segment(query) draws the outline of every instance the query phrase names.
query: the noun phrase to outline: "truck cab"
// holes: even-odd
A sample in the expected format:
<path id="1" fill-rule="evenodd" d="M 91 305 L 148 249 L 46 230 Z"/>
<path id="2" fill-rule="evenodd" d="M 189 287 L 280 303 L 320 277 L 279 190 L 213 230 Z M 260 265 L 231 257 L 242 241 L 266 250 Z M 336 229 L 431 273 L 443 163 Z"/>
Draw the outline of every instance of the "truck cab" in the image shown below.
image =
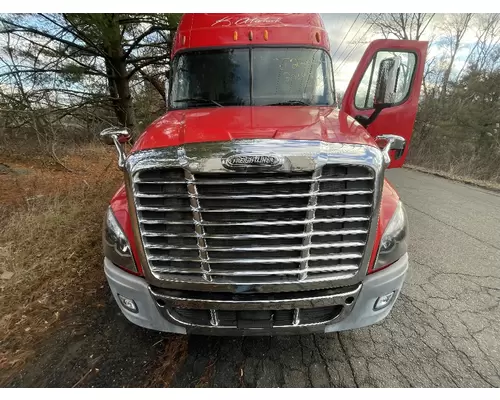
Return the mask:
<path id="1" fill-rule="evenodd" d="M 100 134 L 105 142 L 116 146 L 125 182 L 109 203 L 103 230 L 104 270 L 111 290 L 120 309 L 131 322 L 150 329 L 185 334 L 222 335 L 273 335 L 350 330 L 374 324 L 388 316 L 402 289 L 409 265 L 407 252 L 408 228 L 404 206 L 385 176 L 386 169 L 402 167 L 408 151 L 417 110 L 428 42 L 391 40 L 377 40 L 368 45 L 345 92 L 342 104 L 337 103 L 329 37 L 319 14 L 184 14 L 173 41 L 166 113 L 151 124 L 134 143 L 127 155 L 122 144 L 130 138 L 125 128 L 107 129 Z"/>

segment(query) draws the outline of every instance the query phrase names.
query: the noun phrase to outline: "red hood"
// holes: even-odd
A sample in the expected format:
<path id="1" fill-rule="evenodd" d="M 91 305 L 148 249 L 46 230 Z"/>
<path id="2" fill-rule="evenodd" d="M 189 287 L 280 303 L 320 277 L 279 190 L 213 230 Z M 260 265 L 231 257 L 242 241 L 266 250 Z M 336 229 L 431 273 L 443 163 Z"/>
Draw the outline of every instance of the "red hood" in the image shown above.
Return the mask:
<path id="1" fill-rule="evenodd" d="M 360 144 L 376 146 L 374 141 L 364 128 L 348 115 L 330 107 L 264 106 L 266 107 L 237 107 L 203 108 L 184 110 L 170 111 L 152 123 L 141 136 L 133 147 L 132 152 L 147 149 L 181 145 L 188 143 L 222 141 L 245 139 L 266 139 L 319 140 L 330 142 Z"/>

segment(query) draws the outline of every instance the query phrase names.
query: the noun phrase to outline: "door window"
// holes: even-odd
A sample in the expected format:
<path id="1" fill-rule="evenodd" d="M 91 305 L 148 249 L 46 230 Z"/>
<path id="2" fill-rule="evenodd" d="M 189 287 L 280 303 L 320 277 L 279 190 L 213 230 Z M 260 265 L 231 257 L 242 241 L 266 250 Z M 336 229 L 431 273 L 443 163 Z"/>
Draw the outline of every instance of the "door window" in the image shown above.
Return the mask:
<path id="1" fill-rule="evenodd" d="M 390 81 L 390 86 L 386 92 L 386 101 L 395 104 L 401 103 L 408 95 L 410 91 L 412 80 L 416 66 L 416 57 L 414 53 L 410 52 L 388 51 L 378 51 L 373 58 L 369 66 L 365 72 L 356 92 L 355 101 L 355 105 L 357 109 L 369 109 L 374 108 L 374 101 L 377 88 L 379 73 L 388 73 L 388 68 L 395 68 L 394 80 Z M 381 65 L 384 70 L 381 70 Z"/>

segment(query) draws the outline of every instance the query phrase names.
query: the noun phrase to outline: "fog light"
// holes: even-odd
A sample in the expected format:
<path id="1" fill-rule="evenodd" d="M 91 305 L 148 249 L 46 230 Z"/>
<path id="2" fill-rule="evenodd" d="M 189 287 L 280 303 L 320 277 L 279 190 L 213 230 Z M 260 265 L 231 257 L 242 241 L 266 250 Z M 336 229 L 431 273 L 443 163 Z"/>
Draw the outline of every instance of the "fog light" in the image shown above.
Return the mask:
<path id="1" fill-rule="evenodd" d="M 395 291 L 392 292 L 387 294 L 379 297 L 377 299 L 374 306 L 374 310 L 379 310 L 384 308 L 388 306 L 390 303 L 395 293 Z"/>
<path id="2" fill-rule="evenodd" d="M 132 312 L 136 313 L 138 312 L 138 308 L 134 300 L 130 299 L 127 298 L 119 294 L 118 293 L 118 298 L 119 298 L 122 305 L 128 310 Z"/>

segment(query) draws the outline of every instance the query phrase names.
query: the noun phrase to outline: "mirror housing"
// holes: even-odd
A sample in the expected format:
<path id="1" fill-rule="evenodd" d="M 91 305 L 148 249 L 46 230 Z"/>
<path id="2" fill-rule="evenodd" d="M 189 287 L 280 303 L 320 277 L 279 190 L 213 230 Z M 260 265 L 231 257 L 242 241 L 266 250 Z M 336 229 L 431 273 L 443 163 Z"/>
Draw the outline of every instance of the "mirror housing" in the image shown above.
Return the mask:
<path id="1" fill-rule="evenodd" d="M 392 105 L 394 102 L 394 97 L 396 90 L 398 77 L 400 69 L 400 65 L 402 60 L 400 56 L 386 58 L 380 62 L 374 97 L 374 106 L 383 104 L 386 105 Z"/>
<path id="2" fill-rule="evenodd" d="M 104 129 L 104 130 L 100 132 L 99 137 L 105 144 L 110 145 L 115 145 L 118 155 L 118 165 L 120 169 L 123 169 L 125 164 L 126 156 L 125 152 L 123 148 L 123 144 L 127 142 L 131 139 L 131 136 L 127 129 L 123 128 L 115 127 Z"/>
<path id="3" fill-rule="evenodd" d="M 382 150 L 384 157 L 384 161 L 385 167 L 389 166 L 391 162 L 390 151 L 392 150 L 396 150 L 395 159 L 396 160 L 402 157 L 406 146 L 406 140 L 402 137 L 397 135 L 387 134 L 379 135 L 375 138 L 377 144 L 380 142 L 385 142 L 386 145 L 380 146 Z"/>
<path id="4" fill-rule="evenodd" d="M 355 119 L 365 128 L 374 121 L 383 109 L 390 107 L 394 104 L 394 97 L 396 92 L 401 62 L 402 60 L 400 56 L 386 58 L 380 62 L 373 103 L 374 112 L 369 117 L 362 115 L 355 116 Z"/>

